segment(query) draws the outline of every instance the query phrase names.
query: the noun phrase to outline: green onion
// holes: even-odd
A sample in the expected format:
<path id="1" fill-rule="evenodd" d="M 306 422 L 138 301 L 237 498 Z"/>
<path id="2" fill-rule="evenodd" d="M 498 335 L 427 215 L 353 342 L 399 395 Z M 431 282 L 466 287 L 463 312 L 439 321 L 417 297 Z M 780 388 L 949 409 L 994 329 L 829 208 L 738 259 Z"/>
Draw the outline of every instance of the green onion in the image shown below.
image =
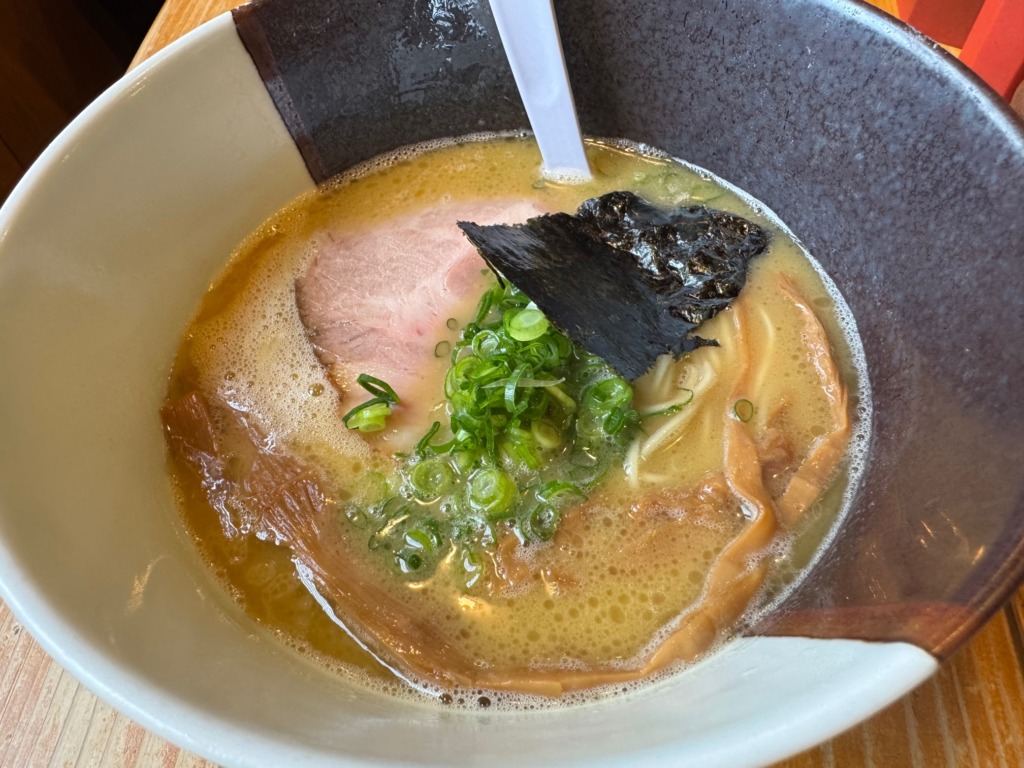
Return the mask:
<path id="1" fill-rule="evenodd" d="M 505 312 L 503 323 L 510 336 L 517 341 L 525 342 L 535 340 L 546 333 L 550 323 L 540 309 L 527 308 L 522 310 Z"/>
<path id="2" fill-rule="evenodd" d="M 353 408 L 342 417 L 343 422 L 347 428 L 356 429 L 364 433 L 380 431 L 385 428 L 386 419 L 391 413 L 391 407 L 399 402 L 399 398 L 392 387 L 382 380 L 362 372 L 357 378 L 357 383 L 374 396 L 372 399 Z"/>
<path id="3" fill-rule="evenodd" d="M 554 385 L 547 388 L 547 392 L 556 400 L 567 414 L 573 414 L 576 410 L 577 406 L 575 400 L 568 395 L 559 385 Z"/>
<path id="4" fill-rule="evenodd" d="M 526 520 L 526 532 L 529 537 L 541 541 L 547 541 L 551 539 L 556 531 L 560 515 L 555 508 L 547 504 L 543 504 L 536 507 Z"/>
<path id="5" fill-rule="evenodd" d="M 733 411 L 737 419 L 744 423 L 749 422 L 753 416 L 755 411 L 753 404 L 748 399 L 740 399 L 733 405 Z"/>
<path id="6" fill-rule="evenodd" d="M 477 457 L 473 451 L 453 451 L 451 455 L 453 463 L 458 471 L 463 474 L 467 473 L 472 467 Z"/>
<path id="7" fill-rule="evenodd" d="M 495 331 L 485 330 L 478 333 L 473 337 L 472 344 L 473 352 L 479 357 L 484 358 L 503 353 L 505 349 L 502 343 L 502 338 Z"/>
<path id="8" fill-rule="evenodd" d="M 482 419 L 483 433 L 483 444 L 489 456 L 494 456 L 496 452 L 496 444 L 495 429 L 496 425 L 499 427 L 503 425 L 495 419 Z"/>
<path id="9" fill-rule="evenodd" d="M 483 385 L 511 375 L 511 370 L 508 361 L 504 359 L 496 359 L 494 360 L 480 360 L 476 366 L 468 373 L 466 377 L 469 383 Z"/>
<path id="10" fill-rule="evenodd" d="M 632 399 L 632 389 L 628 382 L 619 377 L 610 377 L 593 384 L 584 391 L 583 405 L 598 414 L 608 414 L 629 404 Z"/>
<path id="11" fill-rule="evenodd" d="M 510 427 L 506 432 L 506 437 L 502 444 L 502 453 L 515 463 L 520 463 L 534 471 L 540 467 L 540 459 L 533 450 L 534 441 L 531 433 L 517 427 Z"/>
<path id="12" fill-rule="evenodd" d="M 485 320 L 496 300 L 500 300 L 501 295 L 505 292 L 499 283 L 484 294 L 479 301 L 475 318 L 475 324 L 479 325 Z"/>
<path id="13" fill-rule="evenodd" d="M 520 388 L 528 388 L 551 387 L 566 381 L 564 377 L 556 379 L 548 379 L 542 380 L 524 376 L 518 380 L 517 385 Z M 503 379 L 485 385 L 485 388 L 490 388 L 503 387 L 508 383 L 508 379 Z"/>
<path id="14" fill-rule="evenodd" d="M 604 431 L 609 435 L 616 435 L 621 432 L 630 421 L 636 418 L 636 412 L 630 409 L 619 408 L 615 408 L 604 417 L 602 424 Z"/>
<path id="15" fill-rule="evenodd" d="M 426 519 L 406 531 L 403 538 L 406 545 L 411 548 L 419 550 L 428 554 L 435 554 L 443 544 L 439 524 L 434 519 Z"/>
<path id="16" fill-rule="evenodd" d="M 453 569 L 454 578 L 468 591 L 485 577 L 486 550 L 495 546 L 505 532 L 513 530 L 525 541 L 549 541 L 554 535 L 564 508 L 580 499 L 621 457 L 639 419 L 632 407 L 632 387 L 600 359 L 575 346 L 515 287 L 499 281 L 480 298 L 475 315 L 453 339 L 436 342 L 435 356 L 451 360 L 443 383 L 448 423 L 434 421 L 409 454 L 395 456 L 401 462 L 394 476 L 374 490 L 347 500 L 339 520 L 357 530 L 370 530 L 369 548 L 380 552 L 397 572 L 416 579 L 427 578 L 442 559 Z M 399 397 L 385 382 L 363 373 L 357 380 L 373 397 L 346 415 L 346 425 L 366 431 L 381 429 Z M 448 328 L 457 332 L 458 322 L 449 319 Z M 682 400 L 662 405 L 675 408 Z"/>
<path id="17" fill-rule="evenodd" d="M 518 489 L 515 483 L 502 470 L 492 467 L 486 467 L 476 471 L 469 479 L 468 488 L 468 500 L 473 509 L 483 514 L 490 520 L 496 520 L 507 517 L 518 494 Z"/>
<path id="18" fill-rule="evenodd" d="M 379 514 L 378 516 L 384 520 L 388 526 L 395 526 L 405 521 L 408 517 L 412 510 L 407 500 L 400 496 L 393 496 L 380 505 L 378 510 Z"/>
<path id="19" fill-rule="evenodd" d="M 392 405 L 399 403 L 399 398 L 394 389 L 388 384 L 382 380 L 365 373 L 361 373 L 357 378 L 357 383 L 377 398 L 379 398 Z"/>
<path id="20" fill-rule="evenodd" d="M 518 382 L 525 374 L 529 372 L 529 368 L 525 366 L 519 366 L 506 381 L 504 389 L 504 399 L 505 409 L 511 414 L 517 414 L 525 409 L 525 403 L 517 403 L 516 398 L 516 391 Z"/>
<path id="21" fill-rule="evenodd" d="M 348 429 L 357 429 L 361 432 L 366 433 L 384 430 L 386 417 L 391 414 L 391 405 L 380 396 L 355 407 L 342 417 L 343 422 Z"/>
<path id="22" fill-rule="evenodd" d="M 451 469 L 444 461 L 436 459 L 426 459 L 413 466 L 409 476 L 409 481 L 412 486 L 415 496 L 422 501 L 433 501 L 439 498 L 450 488 L 453 478 Z"/>
<path id="23" fill-rule="evenodd" d="M 563 440 L 562 435 L 558 429 L 549 422 L 537 419 L 532 421 L 530 426 L 531 434 L 538 445 L 543 449 L 552 450 L 562 445 Z"/>
<path id="24" fill-rule="evenodd" d="M 413 454 L 420 456 L 424 455 L 427 450 L 431 448 L 430 443 L 431 439 L 436 435 L 440 428 L 440 422 L 435 421 L 424 436 L 419 440 Z"/>
<path id="25" fill-rule="evenodd" d="M 569 495 L 574 495 L 585 499 L 585 493 L 576 485 L 562 481 L 552 481 L 539 488 L 536 494 L 539 499 L 546 502 L 554 500 L 560 496 Z"/>

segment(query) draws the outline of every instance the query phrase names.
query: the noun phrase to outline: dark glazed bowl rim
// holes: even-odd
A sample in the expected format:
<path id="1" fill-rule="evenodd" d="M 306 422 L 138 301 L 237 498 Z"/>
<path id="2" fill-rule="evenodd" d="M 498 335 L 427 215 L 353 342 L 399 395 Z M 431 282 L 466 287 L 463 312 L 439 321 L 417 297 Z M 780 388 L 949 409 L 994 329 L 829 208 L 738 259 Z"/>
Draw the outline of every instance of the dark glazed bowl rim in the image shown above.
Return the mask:
<path id="1" fill-rule="evenodd" d="M 961 81 L 960 88 L 975 99 L 984 112 L 1002 124 L 1010 137 L 1015 138 L 1024 148 L 1024 114 L 1019 113 L 990 85 L 942 44 L 929 37 L 905 21 L 864 0 L 842 0 L 833 9 L 849 18 L 868 17 L 896 44 L 915 54 L 926 67 L 945 68 Z M 1001 566 L 972 593 L 970 605 L 957 613 L 955 623 L 942 634 L 931 637 L 929 644 L 922 643 L 912 636 L 905 638 L 923 647 L 940 661 L 947 659 L 960 648 L 1011 599 L 1024 584 L 1024 535 L 1020 535 L 1012 549 L 1003 557 Z M 763 631 L 768 634 L 800 634 L 808 627 L 798 623 L 799 628 L 790 625 L 787 617 L 771 617 L 754 629 L 754 634 Z M 861 633 L 847 625 L 841 636 L 872 640 L 877 638 L 871 630 Z M 936 57 L 934 64 L 927 62 L 926 56 Z M 888 617 L 881 611 L 878 619 L 885 621 Z M 1024 502 L 1024 494 L 1018 497 L 1018 506 Z M 1024 258 L 1024 248 L 1017 255 Z"/>

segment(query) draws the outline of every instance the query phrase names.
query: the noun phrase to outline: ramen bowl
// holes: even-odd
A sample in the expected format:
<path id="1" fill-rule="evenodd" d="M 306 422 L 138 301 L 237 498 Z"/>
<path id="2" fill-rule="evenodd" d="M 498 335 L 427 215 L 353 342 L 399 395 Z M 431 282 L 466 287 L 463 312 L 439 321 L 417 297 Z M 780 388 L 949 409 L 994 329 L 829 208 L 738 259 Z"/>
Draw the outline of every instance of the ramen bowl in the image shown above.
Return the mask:
<path id="1" fill-rule="evenodd" d="M 293 654 L 249 619 L 206 570 L 175 510 L 158 413 L 177 342 L 204 291 L 240 240 L 280 206 L 339 172 L 386 150 L 435 138 L 528 127 L 486 4 L 470 0 L 444 4 L 335 0 L 290 3 L 269 1 L 217 18 L 140 66 L 88 108 L 38 160 L 0 211 L 0 572 L 4 598 L 46 650 L 98 695 L 173 742 L 225 765 L 759 765 L 780 759 L 843 731 L 923 682 L 1010 595 L 1024 573 L 1024 412 L 1020 407 L 1024 329 L 1024 127 L 990 91 L 937 46 L 862 4 L 815 0 L 581 1 L 556 3 L 583 132 L 647 143 L 716 173 L 769 205 L 821 262 L 847 300 L 863 340 L 874 404 L 869 459 L 857 495 L 826 551 L 793 592 L 719 652 L 672 678 L 639 693 L 546 712 L 467 712 L 427 706 L 370 692 Z"/>

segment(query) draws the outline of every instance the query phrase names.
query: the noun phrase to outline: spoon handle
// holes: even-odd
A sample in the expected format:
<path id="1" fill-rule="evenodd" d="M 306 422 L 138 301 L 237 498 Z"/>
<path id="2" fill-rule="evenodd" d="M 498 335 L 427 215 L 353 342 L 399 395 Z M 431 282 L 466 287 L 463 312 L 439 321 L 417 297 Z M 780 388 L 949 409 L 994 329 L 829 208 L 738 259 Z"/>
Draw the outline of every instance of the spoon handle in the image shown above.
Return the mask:
<path id="1" fill-rule="evenodd" d="M 552 0 L 489 0 L 502 43 L 543 158 L 544 176 L 562 181 L 586 181 L 592 177 L 586 158 L 559 37 Z"/>

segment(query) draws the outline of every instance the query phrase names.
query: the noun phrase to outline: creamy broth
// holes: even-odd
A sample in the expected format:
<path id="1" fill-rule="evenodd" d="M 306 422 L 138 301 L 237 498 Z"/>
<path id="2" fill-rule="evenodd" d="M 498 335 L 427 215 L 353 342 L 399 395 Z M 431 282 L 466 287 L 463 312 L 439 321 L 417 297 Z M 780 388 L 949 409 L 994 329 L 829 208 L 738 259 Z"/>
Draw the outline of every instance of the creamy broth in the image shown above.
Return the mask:
<path id="1" fill-rule="evenodd" d="M 852 319 L 828 281 L 787 232 L 752 201 L 691 167 L 637 148 L 596 142 L 587 144 L 595 179 L 584 185 L 561 185 L 541 180 L 536 144 L 523 138 L 500 138 L 409 150 L 368 165 L 286 207 L 244 242 L 205 298 L 180 347 L 171 376 L 168 401 L 197 392 L 208 402 L 227 473 L 261 444 L 290 457 L 313 477 L 335 522 L 324 550 L 368 574 L 388 601 L 478 666 L 500 670 L 493 678 L 458 670 L 426 675 L 379 661 L 338 625 L 360 632 L 309 574 L 297 568 L 279 533 L 226 529 L 195 469 L 178 457 L 171 464 L 186 525 L 216 575 L 252 618 L 316 661 L 398 694 L 416 688 L 451 702 L 534 706 L 533 693 L 579 700 L 658 678 L 714 647 L 790 586 L 822 547 L 855 483 L 866 436 L 867 387 Z M 739 214 L 770 231 L 770 251 L 752 261 L 746 285 L 733 305 L 702 326 L 699 335 L 720 341 L 674 361 L 666 357 L 633 385 L 639 413 L 681 403 L 674 413 L 646 418 L 621 461 L 586 499 L 565 515 L 551 543 L 525 546 L 507 535 L 487 554 L 485 580 L 468 590 L 451 556 L 428 579 L 396 579 L 366 545 L 368 529 L 344 517 L 344 501 L 393 472 L 393 456 L 439 417 L 447 355 L 426 354 L 417 362 L 417 379 L 402 396 L 414 405 L 398 410 L 385 431 L 367 437 L 345 429 L 339 416 L 361 398 L 346 382 L 360 372 L 340 364 L 328 372 L 311 347 L 296 305 L 295 286 L 325 237 L 353 241 L 399 222 L 458 219 L 468 204 L 493 201 L 496 210 L 573 211 L 582 200 L 613 190 L 631 190 L 658 206 L 702 205 Z M 459 327 L 471 317 L 476 300 L 493 280 L 481 261 L 466 299 L 441 316 L 424 318 L 427 348 L 455 343 Z M 745 451 L 755 458 L 768 514 L 759 516 L 727 461 Z M 392 256 L 399 261 L 409 244 L 397 237 Z M 523 684 L 502 684 L 511 669 Z"/>

